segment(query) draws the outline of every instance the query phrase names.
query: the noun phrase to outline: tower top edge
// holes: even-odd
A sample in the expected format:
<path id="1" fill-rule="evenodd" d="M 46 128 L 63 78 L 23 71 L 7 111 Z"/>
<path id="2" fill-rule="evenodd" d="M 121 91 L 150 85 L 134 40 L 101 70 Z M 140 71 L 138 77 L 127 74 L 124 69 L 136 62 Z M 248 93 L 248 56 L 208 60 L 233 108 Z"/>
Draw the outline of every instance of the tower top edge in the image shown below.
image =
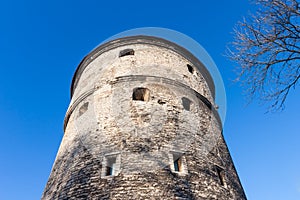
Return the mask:
<path id="1" fill-rule="evenodd" d="M 152 45 L 168 49 L 177 53 L 182 56 L 190 62 L 195 67 L 199 70 L 206 81 L 211 92 L 213 98 L 215 98 L 215 87 L 213 79 L 211 75 L 208 70 L 200 60 L 189 51 L 185 48 L 175 43 L 165 39 L 158 37 L 142 35 L 138 35 L 134 36 L 130 36 L 118 38 L 104 43 L 98 46 L 85 56 L 77 67 L 72 79 L 71 88 L 70 87 L 71 96 L 72 97 L 81 75 L 87 66 L 95 59 L 100 55 L 106 52 L 116 48 L 128 45 L 141 44 Z"/>

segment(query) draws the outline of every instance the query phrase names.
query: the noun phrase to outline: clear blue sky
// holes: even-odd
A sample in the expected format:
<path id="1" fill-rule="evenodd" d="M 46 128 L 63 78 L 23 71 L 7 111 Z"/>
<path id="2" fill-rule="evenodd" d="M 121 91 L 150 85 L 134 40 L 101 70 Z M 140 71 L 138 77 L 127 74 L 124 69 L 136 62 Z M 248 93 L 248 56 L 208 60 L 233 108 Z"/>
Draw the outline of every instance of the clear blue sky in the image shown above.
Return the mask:
<path id="1" fill-rule="evenodd" d="M 69 102 L 70 94 L 69 90 L 72 76 L 78 64 L 85 55 L 102 41 L 115 34 L 132 28 L 153 26 L 173 29 L 191 37 L 200 43 L 209 53 L 217 65 L 222 75 L 227 93 L 227 114 L 224 130 L 224 135 L 226 140 L 245 191 L 249 200 L 293 200 L 300 199 L 300 159 L 299 155 L 300 149 L 300 110 L 298 90 L 292 92 L 287 101 L 286 108 L 283 112 L 265 114 L 266 108 L 259 105 L 256 101 L 247 106 L 240 86 L 231 81 L 235 77 L 233 64 L 223 56 L 226 44 L 232 40 L 231 32 L 234 24 L 251 10 L 251 6 L 246 0 L 184 1 L 153 1 L 109 1 L 89 0 L 83 1 L 73 0 L 57 1 L 11 0 L 0 3 L 0 137 L 0 200 L 34 200 L 40 198 L 46 183 L 60 143 L 63 135 L 63 119 Z"/>

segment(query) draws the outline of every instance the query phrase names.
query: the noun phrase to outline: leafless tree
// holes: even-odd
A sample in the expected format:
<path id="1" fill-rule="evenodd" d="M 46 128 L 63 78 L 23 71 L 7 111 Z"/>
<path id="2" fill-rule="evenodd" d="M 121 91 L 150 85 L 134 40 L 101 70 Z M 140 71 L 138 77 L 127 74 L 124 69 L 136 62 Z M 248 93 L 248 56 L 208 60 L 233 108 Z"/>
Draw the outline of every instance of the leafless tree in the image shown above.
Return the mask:
<path id="1" fill-rule="evenodd" d="M 270 104 L 270 110 L 274 110 L 283 109 L 287 97 L 290 91 L 296 87 L 299 82 L 300 76 L 300 17 L 299 0 L 256 0 L 257 12 L 237 24 L 234 31 L 234 40 L 229 48 L 229 57 L 238 63 L 239 67 L 238 74 L 238 80 L 241 81 L 246 88 L 246 92 L 252 98 L 257 97 L 261 100 Z"/>

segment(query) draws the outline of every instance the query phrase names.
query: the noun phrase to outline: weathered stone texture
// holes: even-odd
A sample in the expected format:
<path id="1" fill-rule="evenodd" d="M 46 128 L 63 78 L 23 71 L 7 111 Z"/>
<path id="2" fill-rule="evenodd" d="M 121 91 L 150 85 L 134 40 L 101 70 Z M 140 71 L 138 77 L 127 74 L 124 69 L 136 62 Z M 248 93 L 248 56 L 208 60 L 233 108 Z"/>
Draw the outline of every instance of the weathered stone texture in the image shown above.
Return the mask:
<path id="1" fill-rule="evenodd" d="M 246 199 L 222 135 L 222 126 L 218 115 L 214 108 L 214 87 L 210 77 L 204 67 L 181 47 L 158 38 L 140 36 L 133 38 L 123 38 L 103 45 L 97 48 L 82 61 L 74 77 L 72 87 L 72 99 L 65 120 L 65 134 L 57 155 L 53 168 L 44 192 L 42 199 L 154 199 Z M 110 162 L 114 162 L 114 175 L 107 175 L 107 169 Z M 177 158 L 181 169 L 177 171 L 174 163 Z M 124 56 L 120 57 L 120 53 L 131 52 Z"/>

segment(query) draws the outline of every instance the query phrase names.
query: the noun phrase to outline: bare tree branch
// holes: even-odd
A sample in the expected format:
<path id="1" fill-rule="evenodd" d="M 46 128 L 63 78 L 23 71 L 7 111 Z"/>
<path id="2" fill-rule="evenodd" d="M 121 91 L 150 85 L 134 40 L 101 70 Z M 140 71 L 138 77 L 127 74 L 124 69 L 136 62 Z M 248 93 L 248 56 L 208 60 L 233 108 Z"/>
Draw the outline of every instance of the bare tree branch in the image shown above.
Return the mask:
<path id="1" fill-rule="evenodd" d="M 234 30 L 234 40 L 228 50 L 227 55 L 239 65 L 239 71 L 238 80 L 247 88 L 245 89 L 251 100 L 256 97 L 263 101 L 270 104 L 269 109 L 272 110 L 284 109 L 284 104 L 291 89 L 295 89 L 300 80 L 300 8 L 298 0 L 256 0 L 255 2 L 259 8 L 256 13 L 238 23 Z"/>

